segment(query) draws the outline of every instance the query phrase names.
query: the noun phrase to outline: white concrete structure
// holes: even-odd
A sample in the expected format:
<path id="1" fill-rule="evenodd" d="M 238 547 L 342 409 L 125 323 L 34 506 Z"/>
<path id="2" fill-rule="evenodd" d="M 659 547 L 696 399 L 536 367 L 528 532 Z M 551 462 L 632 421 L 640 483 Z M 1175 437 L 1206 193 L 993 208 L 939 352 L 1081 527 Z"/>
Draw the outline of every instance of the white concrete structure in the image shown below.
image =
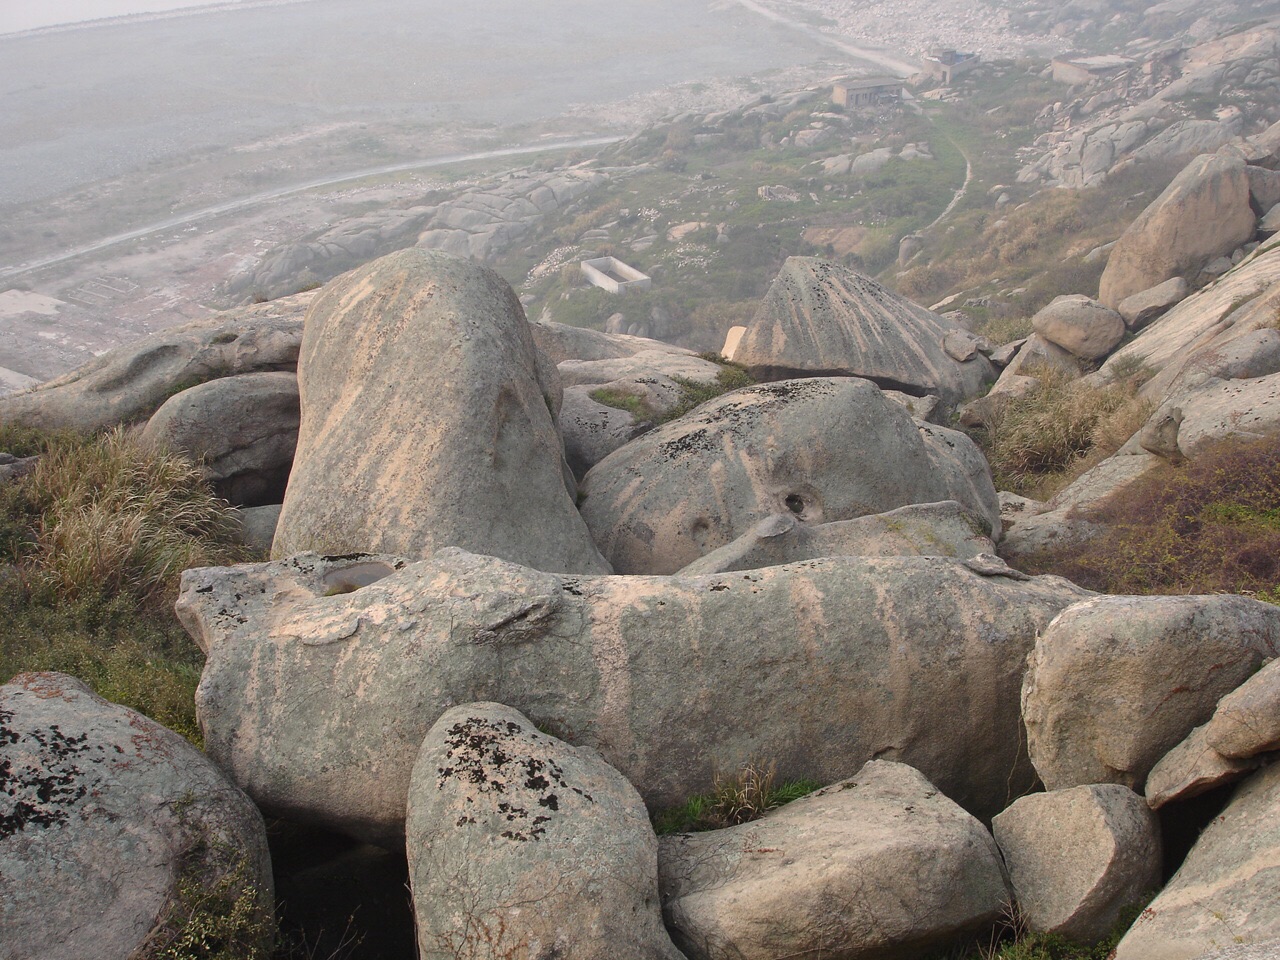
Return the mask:
<path id="1" fill-rule="evenodd" d="M 583 261 L 581 265 L 582 272 L 590 283 L 607 291 L 616 294 L 625 292 L 647 290 L 651 285 L 651 278 L 633 267 L 613 257 L 609 256 Z"/>

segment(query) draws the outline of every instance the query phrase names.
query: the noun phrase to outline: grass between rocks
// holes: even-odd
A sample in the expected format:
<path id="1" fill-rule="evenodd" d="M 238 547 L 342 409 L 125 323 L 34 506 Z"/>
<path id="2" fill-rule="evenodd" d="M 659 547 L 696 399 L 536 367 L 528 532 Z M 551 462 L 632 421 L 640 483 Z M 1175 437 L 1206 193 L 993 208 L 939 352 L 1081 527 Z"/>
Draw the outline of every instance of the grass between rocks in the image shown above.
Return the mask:
<path id="1" fill-rule="evenodd" d="M 1083 545 L 1062 547 L 1032 556 L 1022 565 L 1030 573 L 1053 572 L 1091 589 L 1118 594 L 1167 594 L 1250 593 L 1269 602 L 1280 603 L 1280 437 L 1225 441 L 1199 453 L 1194 460 L 1180 464 L 1165 463 L 1091 510 L 1078 512 L 1079 517 L 1106 525 L 1103 534 Z"/>
<path id="2" fill-rule="evenodd" d="M 1142 380 L 1141 372 L 1126 380 L 1097 389 L 1082 388 L 1062 371 L 1040 368 L 1031 373 L 1040 380 L 1040 388 L 1029 397 L 994 405 L 983 426 L 973 434 L 990 462 L 996 487 L 1043 500 L 1119 449 L 1150 416 L 1150 404 L 1135 397 Z"/>
<path id="3" fill-rule="evenodd" d="M 194 714 L 194 694 L 203 661 L 200 653 L 171 611 L 182 569 L 248 559 L 245 549 L 234 543 L 234 521 L 227 505 L 213 496 L 197 466 L 184 458 L 145 444 L 128 431 L 116 430 L 89 438 L 4 427 L 0 427 L 0 450 L 42 455 L 34 473 L 0 488 L 0 682 L 19 672 L 57 670 L 83 679 L 102 697 L 137 710 L 199 744 L 200 737 Z"/>
<path id="4" fill-rule="evenodd" d="M 678 807 L 653 815 L 655 833 L 662 835 L 719 829 L 759 819 L 770 811 L 809 794 L 820 788 L 820 784 L 813 780 L 801 779 L 777 783 L 775 763 L 752 762 L 745 764 L 732 776 L 716 775 L 710 793 L 693 796 Z"/>
<path id="5" fill-rule="evenodd" d="M 665 411 L 656 411 L 640 396 L 612 388 L 599 388 L 588 395 L 598 403 L 627 411 L 638 420 L 658 425 L 680 418 L 705 402 L 735 390 L 754 385 L 755 381 L 742 365 L 734 363 L 713 352 L 699 354 L 700 358 L 719 364 L 722 369 L 718 372 L 714 383 L 703 383 L 679 376 L 671 378 L 682 390 L 674 405 Z"/>

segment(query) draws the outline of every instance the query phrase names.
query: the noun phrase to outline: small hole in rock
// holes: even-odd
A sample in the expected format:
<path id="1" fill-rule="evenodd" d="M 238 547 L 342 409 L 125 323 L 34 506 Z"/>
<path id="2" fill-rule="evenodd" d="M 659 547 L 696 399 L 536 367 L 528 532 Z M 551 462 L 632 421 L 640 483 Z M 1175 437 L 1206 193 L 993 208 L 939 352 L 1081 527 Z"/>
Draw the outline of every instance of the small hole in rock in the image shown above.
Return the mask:
<path id="1" fill-rule="evenodd" d="M 803 513 L 805 508 L 804 500 L 798 495 L 793 494 L 787 496 L 784 501 L 787 508 L 794 514 L 799 515 Z"/>

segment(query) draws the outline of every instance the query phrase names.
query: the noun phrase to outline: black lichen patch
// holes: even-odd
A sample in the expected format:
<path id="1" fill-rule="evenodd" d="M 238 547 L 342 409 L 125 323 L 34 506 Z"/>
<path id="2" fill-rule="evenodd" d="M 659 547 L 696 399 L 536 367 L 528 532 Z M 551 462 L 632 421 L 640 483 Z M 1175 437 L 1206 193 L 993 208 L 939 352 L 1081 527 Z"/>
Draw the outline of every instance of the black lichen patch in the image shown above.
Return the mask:
<path id="1" fill-rule="evenodd" d="M 589 793 L 568 783 L 561 767 L 553 760 L 529 755 L 527 739 L 536 741 L 543 738 L 512 721 L 500 722 L 472 717 L 451 726 L 446 735 L 446 764 L 437 768 L 437 787 L 442 790 L 450 780 L 457 780 L 467 788 L 466 803 L 475 804 L 481 797 L 507 795 L 509 786 L 515 788 L 517 796 L 496 801 L 490 821 L 508 826 L 498 835 L 519 842 L 535 841 L 544 836 L 551 818 L 543 814 L 534 815 L 518 799 L 522 790 L 542 810 L 558 812 L 561 802 L 559 791 L 570 791 L 594 803 Z M 477 818 L 471 814 L 458 819 L 457 826 L 477 825 Z"/>
<path id="2" fill-rule="evenodd" d="M 23 831 L 35 828 L 49 828 L 69 821 L 71 808 L 88 794 L 87 778 L 77 760 L 95 761 L 93 757 L 83 758 L 86 753 L 105 751 L 105 746 L 88 744 L 88 735 L 68 736 L 56 724 L 43 731 L 31 731 L 20 734 L 12 728 L 13 712 L 0 709 L 0 748 L 30 744 L 34 755 L 28 758 L 0 754 L 0 841 Z"/>

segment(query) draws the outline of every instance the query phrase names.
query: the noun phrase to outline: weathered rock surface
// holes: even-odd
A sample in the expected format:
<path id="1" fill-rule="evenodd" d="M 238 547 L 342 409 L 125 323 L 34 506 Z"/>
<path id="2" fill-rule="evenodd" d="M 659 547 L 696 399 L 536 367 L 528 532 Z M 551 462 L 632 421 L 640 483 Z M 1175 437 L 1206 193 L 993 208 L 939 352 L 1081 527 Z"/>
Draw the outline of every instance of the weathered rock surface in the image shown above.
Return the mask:
<path id="1" fill-rule="evenodd" d="M 267 372 L 222 378 L 187 389 L 167 400 L 149 420 L 142 436 L 184 453 L 200 462 L 205 476 L 219 496 L 238 506 L 256 506 L 282 502 L 294 456 L 300 415 L 297 375 L 287 372 Z"/>
<path id="2" fill-rule="evenodd" d="M 920 955 L 997 920 L 1009 895 L 995 846 L 983 826 L 944 796 L 917 771 L 900 763 L 873 760 L 854 776 L 769 813 L 763 819 L 722 830 L 661 838 L 659 860 L 664 914 L 678 944 L 694 960 L 766 960 L 791 955 L 848 959 Z"/>
<path id="3" fill-rule="evenodd" d="M 562 382 L 566 387 L 580 385 L 601 385 L 624 379 L 648 377 L 680 377 L 700 383 L 714 383 L 723 366 L 695 356 L 661 351 L 641 351 L 627 357 L 592 360 L 566 360 L 557 365 Z"/>
<path id="4" fill-rule="evenodd" d="M 233 899 L 243 892 L 266 918 L 273 912 L 272 879 L 263 821 L 253 804 L 202 754 L 181 737 L 133 711 L 101 699 L 79 680 L 57 673 L 20 674 L 0 689 L 0 946 L 5 957 L 68 960 L 159 955 L 172 941 L 186 898 L 226 884 Z"/>
<path id="5" fill-rule="evenodd" d="M 450 705 L 479 698 L 512 704 L 543 728 L 596 748 L 656 806 L 671 806 L 711 786 L 714 773 L 763 756 L 777 759 L 779 777 L 836 781 L 875 756 L 911 763 L 966 809 L 988 817 L 1032 783 L 1018 716 L 1017 694 L 1035 636 L 1060 609 L 1088 594 L 1059 578 L 1016 579 L 1007 568 L 982 575 L 960 561 L 936 558 L 829 558 L 750 572 L 701 577 L 560 577 L 447 548 L 419 564 L 388 558 L 328 559 L 307 555 L 273 563 L 187 571 L 177 609 L 183 623 L 209 655 L 196 702 L 209 753 L 268 813 L 385 841 L 401 831 L 410 769 L 426 730 Z"/>
<path id="6" fill-rule="evenodd" d="M 1173 277 L 1194 275 L 1213 258 L 1229 253 L 1251 238 L 1257 220 L 1250 206 L 1249 181 L 1243 160 L 1239 156 L 1212 155 L 1195 158 L 1123 233 L 1112 251 L 1102 277 L 1098 300 L 1114 309 L 1123 300 Z"/>
<path id="7" fill-rule="evenodd" d="M 1280 763 L 1255 774 L 1239 788 L 1227 808 L 1206 827 L 1177 873 L 1133 925 L 1116 949 L 1116 960 L 1186 960 L 1229 947 L 1272 940 L 1280 925 Z"/>
<path id="8" fill-rule="evenodd" d="M 1196 292 L 1172 308 L 1109 358 L 1100 372 L 1109 376 L 1118 367 L 1139 364 L 1158 372 L 1141 388 L 1140 396 L 1160 403 L 1165 399 L 1187 365 L 1208 354 L 1219 352 L 1231 340 L 1272 325 L 1280 304 L 1280 244 L 1271 249 L 1262 250 L 1210 286 Z M 1248 375 L 1257 376 L 1269 371 L 1258 371 Z"/>
<path id="9" fill-rule="evenodd" d="M 439 547 L 456 545 L 553 571 L 598 572 L 608 570 L 592 544 L 567 486 L 562 443 L 556 420 L 562 393 L 553 368 L 538 355 L 516 296 L 496 273 L 478 264 L 426 251 L 409 249 L 374 262 L 328 285 L 308 313 L 299 370 L 302 416 L 297 452 L 272 550 L 277 557 L 313 548 L 334 554 L 383 550 L 421 558 Z"/>
<path id="10" fill-rule="evenodd" d="M 1190 288 L 1183 277 L 1174 277 L 1146 290 L 1130 295 L 1119 302 L 1117 310 L 1130 330 L 1141 330 L 1169 309 L 1187 297 Z"/>
<path id="11" fill-rule="evenodd" d="M 1094 943 L 1108 936 L 1127 908 L 1142 904 L 1159 886 L 1161 878 L 1161 847 L 1159 822 L 1140 796 L 1120 785 L 1102 783 L 1022 797 L 993 820 L 992 829 L 1008 870 L 1017 905 L 1030 930 L 1056 934 L 1078 943 Z"/>
<path id="12" fill-rule="evenodd" d="M 1122 339 L 1125 331 L 1125 324 L 1120 314 L 1083 295 L 1060 296 L 1036 313 L 1032 321 L 1035 331 L 1050 342 L 1066 350 L 1074 356 L 1086 360 L 1100 359 L 1110 353 Z"/>
<path id="13" fill-rule="evenodd" d="M 1220 786 L 1240 779 L 1263 763 L 1261 759 L 1237 760 L 1225 757 L 1208 744 L 1205 735 L 1207 724 L 1197 727 L 1179 744 L 1162 757 L 1149 773 L 1145 786 L 1145 796 L 1151 809 L 1158 809 L 1172 802 L 1193 797 Z"/>
<path id="14" fill-rule="evenodd" d="M 1236 758 L 1249 757 L 1264 751 L 1280 749 L 1280 661 L 1272 661 L 1221 700 L 1207 726 L 1206 742 L 1225 756 Z"/>
<path id="15" fill-rule="evenodd" d="M 758 379 L 775 380 L 800 376 L 857 376 L 872 380 L 884 387 L 917 395 L 936 394 L 949 408 L 981 394 L 995 372 L 981 353 L 964 362 L 956 362 L 942 345 L 948 332 L 964 328 L 893 293 L 872 280 L 832 262 L 808 257 L 792 257 L 782 266 L 732 358 L 745 365 Z"/>
<path id="16" fill-rule="evenodd" d="M 404 209 L 380 209 L 367 215 L 345 220 L 306 239 L 272 248 L 258 263 L 228 279 L 222 292 L 232 298 L 264 297 L 271 299 L 296 291 L 302 283 L 322 283 L 360 264 L 413 245 L 484 262 L 528 234 L 546 214 L 553 212 L 608 180 L 606 174 L 587 170 L 566 170 L 499 177 L 437 204 L 419 205 Z"/>
<path id="17" fill-rule="evenodd" d="M 600 403 L 589 395 L 597 388 L 590 386 L 576 386 L 565 389 L 559 420 L 559 426 L 563 437 L 566 460 L 575 477 L 580 480 L 596 463 L 649 428 L 649 424 L 640 421 L 629 411 Z"/>
<path id="18" fill-rule="evenodd" d="M 1209 720 L 1219 700 L 1280 651 L 1280 608 L 1239 596 L 1095 597 L 1064 610 L 1037 640 L 1021 697 L 1031 759 L 1045 786 L 1051 790 L 1092 783 L 1121 783 L 1140 792 L 1151 768 L 1197 725 Z"/>
<path id="19" fill-rule="evenodd" d="M 681 960 L 662 923 L 657 880 L 657 841 L 641 798 L 627 780 L 591 750 L 575 748 L 536 729 L 520 712 L 496 703 L 475 703 L 449 709 L 428 731 L 414 767 L 408 802 L 406 837 L 420 958 L 435 960 L 488 956 L 556 957 L 568 960 Z"/>
<path id="20" fill-rule="evenodd" d="M 1183 414 L 1177 430 L 1177 443 L 1182 454 L 1193 459 L 1208 445 L 1227 438 L 1250 440 L 1273 436 L 1280 431 L 1280 373 L 1249 379 L 1220 380 L 1216 378 L 1208 380 L 1179 398 L 1177 405 Z"/>
<path id="21" fill-rule="evenodd" d="M 982 554 L 994 553 L 994 545 L 985 532 L 988 524 L 954 500 L 936 503 L 911 505 L 887 512 L 851 520 L 812 525 L 803 524 L 790 512 L 772 515 L 733 542 L 702 557 L 678 572 L 681 577 L 761 568 L 829 556 L 943 556 L 963 559 Z"/>
<path id="22" fill-rule="evenodd" d="M 48 430 L 69 429 L 88 434 L 120 423 L 131 423 L 147 419 L 173 394 L 205 381 L 244 373 L 295 369 L 302 335 L 302 316 L 313 296 L 307 293 L 288 299 L 246 308 L 169 329 L 112 350 L 76 370 L 26 393 L 0 398 L 0 422 L 16 422 Z"/>
<path id="23" fill-rule="evenodd" d="M 622 334 L 613 334 L 547 321 L 531 322 L 530 329 L 536 346 L 556 365 L 566 361 L 590 361 L 625 358 L 644 352 L 661 351 L 676 355 L 693 356 L 693 351 L 656 340 Z"/>
<path id="24" fill-rule="evenodd" d="M 265 555 L 269 554 L 280 514 L 280 504 L 267 504 L 255 507 L 242 508 L 236 511 L 235 515 L 239 525 L 239 537 L 240 541 Z"/>
<path id="25" fill-rule="evenodd" d="M 1021 377 L 1035 376 L 1044 369 L 1059 370 L 1072 377 L 1079 376 L 1082 371 L 1081 362 L 1068 351 L 1049 341 L 1039 334 L 1032 334 L 1022 345 L 1014 357 L 1005 367 L 991 392 L 1004 392 L 1009 389 L 1008 384 L 1016 378 Z"/>
<path id="26" fill-rule="evenodd" d="M 728 544 L 771 515 L 788 511 L 807 524 L 850 519 L 910 504 L 955 499 L 991 523 L 994 536 L 998 534 L 999 508 L 984 460 L 967 436 L 914 421 L 869 381 L 855 378 L 817 378 L 773 383 L 740 390 L 708 402 L 686 416 L 646 433 L 597 464 L 584 479 L 582 513 L 598 545 L 617 571 L 625 573 L 673 573 L 708 552 Z"/>

